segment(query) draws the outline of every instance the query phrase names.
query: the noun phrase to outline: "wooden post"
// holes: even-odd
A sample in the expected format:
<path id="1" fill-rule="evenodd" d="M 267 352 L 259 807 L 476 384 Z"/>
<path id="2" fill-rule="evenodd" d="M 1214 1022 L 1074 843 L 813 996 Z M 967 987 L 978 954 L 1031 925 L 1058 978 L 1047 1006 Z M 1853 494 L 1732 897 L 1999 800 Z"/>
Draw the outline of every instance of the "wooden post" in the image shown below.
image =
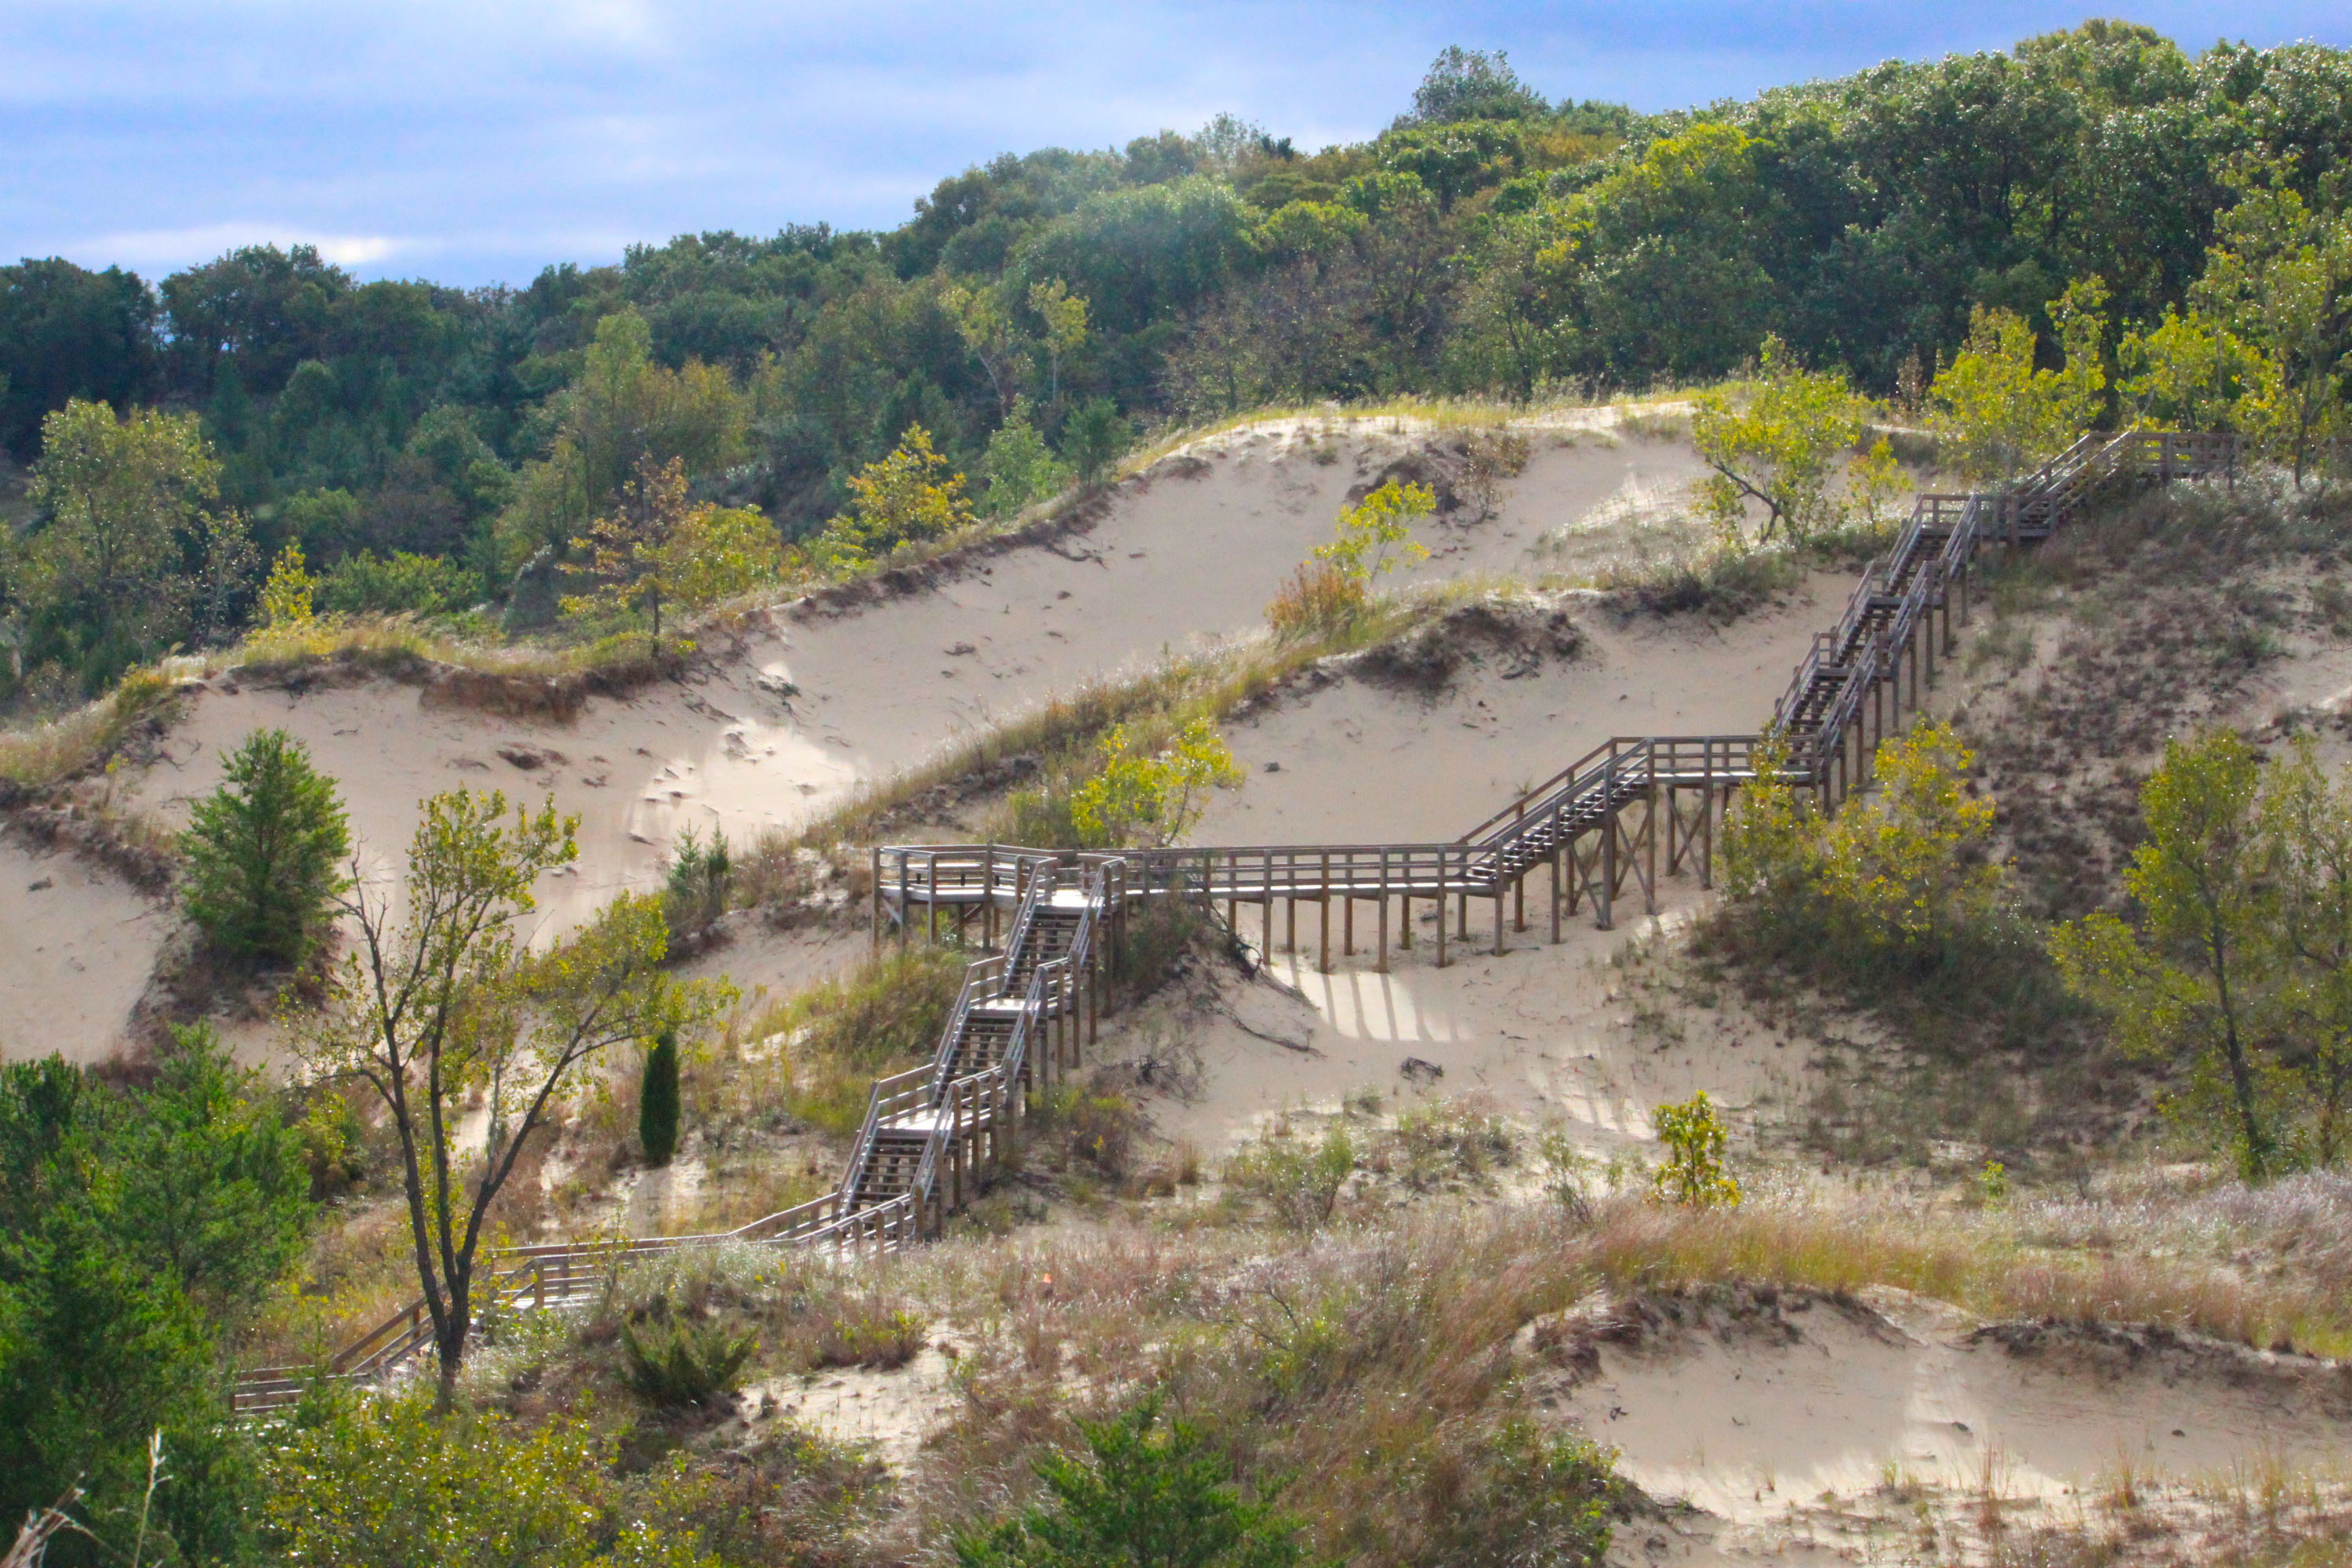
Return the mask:
<path id="1" fill-rule="evenodd" d="M 1561 942 L 1562 868 L 1563 846 L 1558 837 L 1559 814 L 1556 809 L 1554 840 L 1549 856 L 1549 942 L 1556 946 Z"/>
<path id="2" fill-rule="evenodd" d="M 1496 956 L 1504 955 L 1506 948 L 1505 895 L 1499 888 L 1494 898 L 1495 914 L 1495 952 Z"/>
<path id="3" fill-rule="evenodd" d="M 1297 898 L 1293 896 L 1286 900 L 1286 952 L 1295 957 L 1297 951 L 1296 910 Z"/>
<path id="4" fill-rule="evenodd" d="M 1400 951 L 1411 952 L 1412 943 L 1412 894 L 1406 893 L 1399 897 L 1399 908 L 1400 921 L 1398 944 Z"/>
<path id="5" fill-rule="evenodd" d="M 881 847 L 877 844 L 871 848 L 870 870 L 871 901 L 872 950 L 878 954 L 881 943 L 884 902 L 880 873 Z"/>
<path id="6" fill-rule="evenodd" d="M 1389 973 L 1388 956 L 1389 909 L 1390 901 L 1384 885 L 1378 904 L 1378 928 L 1376 973 L 1385 974 Z"/>
<path id="7" fill-rule="evenodd" d="M 1616 876 L 1617 808 L 1612 804 L 1605 809 L 1600 826 L 1602 840 L 1601 853 L 1602 872 L 1597 894 L 1598 930 L 1613 930 L 1613 896 Z"/>
<path id="8" fill-rule="evenodd" d="M 1329 857 L 1327 849 L 1320 857 L 1321 898 L 1318 902 L 1318 972 L 1330 973 L 1330 910 L 1331 882 L 1329 869 Z"/>

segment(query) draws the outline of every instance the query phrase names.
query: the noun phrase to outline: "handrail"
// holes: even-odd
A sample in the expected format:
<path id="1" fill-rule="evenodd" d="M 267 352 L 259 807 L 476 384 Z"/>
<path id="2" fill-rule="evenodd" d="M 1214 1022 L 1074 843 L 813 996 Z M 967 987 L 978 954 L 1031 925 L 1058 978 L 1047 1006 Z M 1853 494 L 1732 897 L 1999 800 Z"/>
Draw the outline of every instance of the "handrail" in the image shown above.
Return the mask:
<path id="1" fill-rule="evenodd" d="M 593 1279 L 580 1265 L 607 1265 L 624 1257 L 737 1242 L 762 1245 L 898 1245 L 916 1237 L 936 1193 L 940 1155 L 1007 1110 L 1038 1026 L 1079 1009 L 1081 977 L 1092 972 L 1097 917 L 1112 904 L 1186 886 L 1206 898 L 1496 896 L 1575 829 L 1660 786 L 1727 786 L 1753 780 L 1756 735 L 1611 737 L 1451 842 L 1173 847 L 1076 857 L 1079 912 L 1063 955 L 1030 963 L 1003 1052 L 990 1068 L 951 1079 L 959 1042 L 977 1006 L 1003 1000 L 1069 866 L 1061 853 L 992 844 L 884 846 L 875 849 L 877 912 L 895 894 L 902 922 L 914 901 L 1015 904 L 1002 953 L 970 964 L 939 1047 L 928 1066 L 877 1080 L 842 1182 L 833 1192 L 728 1231 L 687 1236 L 531 1245 L 498 1250 L 478 1287 L 486 1313 L 529 1300 L 542 1305 L 570 1300 Z M 2224 434 L 2136 430 L 2085 435 L 2026 478 L 2000 491 L 1922 494 L 1891 547 L 1866 565 L 1830 632 L 1815 634 L 1774 710 L 1774 727 L 1790 738 L 1796 780 L 1826 788 L 1832 757 L 1927 614 L 1947 605 L 1982 542 L 2044 535 L 2103 479 L 2126 471 L 2168 479 L 2198 477 L 2235 463 L 2235 439 Z M 369 1376 L 398 1363 L 433 1337 L 421 1296 L 334 1352 L 324 1372 L 340 1379 Z M 861 1206 L 856 1192 L 868 1155 L 896 1117 L 902 1135 L 920 1130 L 925 1142 L 908 1189 Z M 288 1404 L 314 1368 L 258 1368 L 239 1379 L 233 1400 L 240 1412 Z"/>

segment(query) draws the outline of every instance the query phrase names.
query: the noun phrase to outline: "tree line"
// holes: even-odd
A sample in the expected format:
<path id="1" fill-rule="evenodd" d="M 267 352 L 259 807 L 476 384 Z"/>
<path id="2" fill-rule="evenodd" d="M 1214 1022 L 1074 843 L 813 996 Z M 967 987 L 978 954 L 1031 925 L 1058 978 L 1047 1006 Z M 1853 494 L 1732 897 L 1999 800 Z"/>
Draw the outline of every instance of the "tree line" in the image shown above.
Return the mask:
<path id="1" fill-rule="evenodd" d="M 625 492 L 676 462 L 695 503 L 760 513 L 782 544 L 812 539 L 856 501 L 852 482 L 919 431 L 980 512 L 1007 512 L 1105 468 L 1142 427 L 1276 403 L 1438 392 L 1520 398 L 1733 374 L 1771 338 L 1782 364 L 1840 372 L 1872 397 L 1914 395 L 1989 318 L 2021 323 L 2045 372 L 2059 369 L 2068 296 L 2093 316 L 2107 383 L 2095 415 L 2201 420 L 2233 408 L 2294 431 L 2298 464 L 2340 431 L 2352 259 L 2343 208 L 2352 132 L 2352 58 L 2319 46 L 2184 51 L 2147 28 L 2094 22 L 1994 53 L 1903 63 L 1668 116 L 1543 98 L 1499 54 L 1448 49 L 1395 123 L 1370 141 L 1309 153 L 1233 117 L 1106 151 L 1011 153 L 944 180 L 892 231 L 693 235 L 631 247 L 617 266 L 552 266 L 522 289 L 356 280 L 307 247 L 247 247 L 157 282 L 51 258 L 0 268 L 0 443 L 39 471 L 5 573 L 18 673 L 90 689 L 159 648 L 228 636 L 254 616 L 261 576 L 290 543 L 321 576 L 320 608 L 446 614 L 501 597 L 529 561 L 576 562 Z M 136 547 L 68 571 L 40 540 L 83 500 L 71 454 L 103 443 L 85 404 L 137 420 L 160 494 Z M 2123 353 L 2181 394 L 2122 405 Z"/>

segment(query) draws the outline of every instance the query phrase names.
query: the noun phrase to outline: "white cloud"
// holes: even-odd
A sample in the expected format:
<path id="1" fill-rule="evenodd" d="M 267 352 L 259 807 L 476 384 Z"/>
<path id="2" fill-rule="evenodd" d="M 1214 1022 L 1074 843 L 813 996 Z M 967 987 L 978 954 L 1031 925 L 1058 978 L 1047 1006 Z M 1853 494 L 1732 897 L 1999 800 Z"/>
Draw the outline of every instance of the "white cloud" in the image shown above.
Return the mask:
<path id="1" fill-rule="evenodd" d="M 64 247 L 65 253 L 91 266 L 120 264 L 141 269 L 173 268 L 207 261 L 240 247 L 270 243 L 284 247 L 301 243 L 314 246 L 325 260 L 342 267 L 366 267 L 425 248 L 409 240 L 383 236 L 320 234 L 283 223 L 233 221 L 172 229 L 129 231 L 98 236 Z"/>

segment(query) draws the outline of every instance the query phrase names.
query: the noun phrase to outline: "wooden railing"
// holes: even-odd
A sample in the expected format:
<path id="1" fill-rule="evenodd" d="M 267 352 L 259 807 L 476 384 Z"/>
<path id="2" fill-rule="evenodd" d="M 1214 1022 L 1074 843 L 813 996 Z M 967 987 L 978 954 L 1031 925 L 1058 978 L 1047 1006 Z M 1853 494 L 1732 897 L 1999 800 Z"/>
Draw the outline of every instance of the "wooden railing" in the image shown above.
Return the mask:
<path id="1" fill-rule="evenodd" d="M 995 946 L 999 912 L 1008 914 L 1003 953 L 972 963 L 932 1063 L 876 1082 L 842 1183 L 835 1192 L 726 1233 L 506 1248 L 476 1288 L 483 1311 L 564 1306 L 604 1289 L 623 1258 L 730 1242 L 810 1247 L 899 1247 L 935 1229 L 944 1206 L 961 1206 L 978 1149 L 992 1162 L 1033 1074 L 1066 1071 L 1082 1016 L 1092 1034 L 1101 918 L 1119 919 L 1129 904 L 1174 895 L 1261 911 L 1262 945 L 1271 948 L 1275 905 L 1286 904 L 1293 952 L 1299 903 L 1318 909 L 1323 967 L 1330 966 L 1332 908 L 1341 910 L 1343 952 L 1353 952 L 1358 905 L 1375 904 L 1379 963 L 1387 966 L 1391 904 L 1398 906 L 1397 947 L 1411 947 L 1414 899 L 1437 902 L 1436 961 L 1446 962 L 1445 899 L 1456 900 L 1456 933 L 1466 940 L 1468 899 L 1494 900 L 1496 949 L 1505 944 L 1507 895 L 1518 901 L 1510 925 L 1525 930 L 1525 883 L 1537 869 L 1549 869 L 1553 940 L 1562 914 L 1588 898 L 1604 929 L 1630 876 L 1654 910 L 1661 837 L 1670 874 L 1693 858 L 1707 880 L 1716 814 L 1733 789 L 1755 778 L 1757 735 L 1612 737 L 1451 842 L 1179 847 L 1093 855 L 993 845 L 877 846 L 873 851 L 873 939 L 909 938 L 919 909 L 933 940 L 944 912 L 961 941 L 977 918 L 982 946 Z M 2236 460 L 2230 436 L 2137 431 L 2085 437 L 2026 479 L 1998 493 L 1922 495 L 1892 549 L 1867 566 L 1831 630 L 1815 635 L 1773 717 L 1790 749 L 1788 777 L 1833 808 L 1866 769 L 1868 713 L 1885 734 L 1888 689 L 1899 712 L 1907 658 L 1912 707 L 1952 639 L 1955 603 L 1964 624 L 1975 552 L 1986 542 L 2014 544 L 2045 536 L 2104 481 L 2129 475 L 2166 481 L 2223 471 Z M 264 1367 L 239 1379 L 234 1398 L 240 1413 L 289 1405 L 310 1379 L 378 1376 L 433 1343 L 430 1318 L 419 1299 L 314 1367 Z M 1003 1055 L 987 1069 L 950 1079 L 959 1036 L 973 1007 L 998 1001 L 1048 900 L 1075 885 L 1086 909 L 1066 955 L 1032 966 Z M 913 1129 L 928 1140 L 910 1189 L 868 1205 L 855 1191 L 877 1136 Z M 1622 820 L 1638 805 L 1637 832 Z"/>

